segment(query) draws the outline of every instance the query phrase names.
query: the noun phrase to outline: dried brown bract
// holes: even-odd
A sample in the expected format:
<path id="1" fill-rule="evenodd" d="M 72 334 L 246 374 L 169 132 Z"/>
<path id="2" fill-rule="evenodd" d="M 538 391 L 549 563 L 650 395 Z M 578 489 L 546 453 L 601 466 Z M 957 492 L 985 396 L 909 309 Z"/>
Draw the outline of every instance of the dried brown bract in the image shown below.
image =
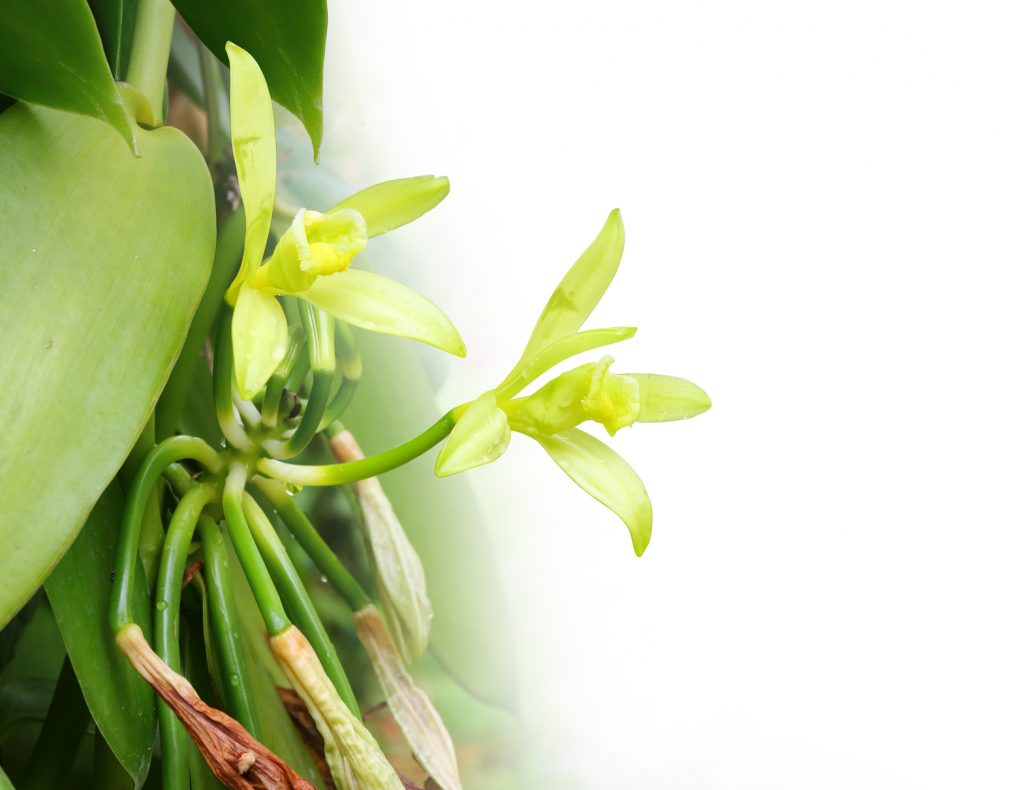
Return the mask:
<path id="1" fill-rule="evenodd" d="M 175 713 L 199 748 L 209 766 L 218 779 L 228 787 L 240 790 L 314 790 L 314 786 L 299 776 L 280 758 L 257 741 L 235 720 L 223 712 L 205 704 L 188 681 L 173 671 L 153 652 L 139 627 L 133 624 L 122 629 L 116 636 L 117 644 L 139 674 L 143 676 Z"/>

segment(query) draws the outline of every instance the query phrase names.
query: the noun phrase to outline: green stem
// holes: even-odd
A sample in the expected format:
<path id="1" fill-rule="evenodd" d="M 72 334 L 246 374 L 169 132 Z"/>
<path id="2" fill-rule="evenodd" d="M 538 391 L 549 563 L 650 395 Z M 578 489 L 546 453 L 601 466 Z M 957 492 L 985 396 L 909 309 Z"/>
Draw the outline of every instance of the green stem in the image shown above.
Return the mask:
<path id="1" fill-rule="evenodd" d="M 268 518 L 253 498 L 246 493 L 243 506 L 254 537 L 277 587 L 283 594 L 289 613 L 297 626 L 310 643 L 336 690 L 355 716 L 361 715 L 353 690 L 328 634 L 320 619 L 299 575 Z"/>
<path id="2" fill-rule="evenodd" d="M 265 622 L 268 632 L 272 636 L 280 634 L 291 625 L 277 590 L 257 547 L 243 511 L 242 502 L 248 471 L 243 464 L 235 463 L 230 469 L 224 491 L 223 506 L 229 537 Z"/>
<path id="3" fill-rule="evenodd" d="M 138 89 L 149 102 L 158 125 L 162 125 L 166 74 L 169 60 L 175 15 L 175 9 L 169 0 L 140 0 L 138 7 L 132 43 L 131 56 L 127 74 L 127 81 Z"/>
<path id="4" fill-rule="evenodd" d="M 259 738 L 257 709 L 254 694 L 249 681 L 249 671 L 245 658 L 235 600 L 232 592 L 227 550 L 221 531 L 211 518 L 203 515 L 198 522 L 203 549 L 203 577 L 206 583 L 207 603 L 213 640 L 223 675 L 223 687 L 229 711 L 253 736 Z"/>
<path id="5" fill-rule="evenodd" d="M 416 437 L 392 449 L 355 461 L 344 463 L 315 466 L 302 466 L 265 458 L 257 461 L 257 470 L 263 474 L 284 482 L 299 485 L 323 486 L 344 484 L 376 476 L 405 464 L 427 451 L 443 440 L 455 427 L 455 419 L 452 412 L 448 412 L 429 428 Z"/>
<path id="6" fill-rule="evenodd" d="M 147 500 L 156 482 L 171 463 L 190 458 L 196 460 L 214 474 L 220 470 L 221 461 L 216 451 L 199 438 L 178 436 L 163 441 L 148 453 L 131 484 L 126 501 L 115 557 L 115 574 L 111 594 L 109 615 L 112 629 L 116 634 L 125 626 L 135 621 L 132 611 L 132 593 L 142 520 Z"/>
<path id="7" fill-rule="evenodd" d="M 233 364 L 231 330 L 232 310 L 224 310 L 218 328 L 213 369 L 214 402 L 218 423 L 225 438 L 235 447 L 243 451 L 251 449 L 252 443 L 235 411 L 232 392 Z"/>
<path id="8" fill-rule="evenodd" d="M 224 88 L 220 63 L 214 54 L 204 46 L 200 45 L 198 49 L 204 96 L 204 102 L 207 119 L 207 160 L 212 168 L 226 152 L 228 140 L 224 130 L 221 113 Z"/>
<path id="9" fill-rule="evenodd" d="M 182 581 L 190 544 L 198 520 L 203 509 L 216 496 L 216 488 L 208 483 L 191 488 L 180 501 L 175 511 L 165 537 L 155 592 L 154 633 L 154 651 L 175 672 L 182 673 L 179 636 L 179 615 Z M 158 710 L 161 746 L 163 786 L 164 790 L 189 790 L 188 756 L 190 740 L 184 727 L 170 707 L 161 701 Z"/>
<path id="10" fill-rule="evenodd" d="M 69 658 L 65 657 L 52 699 L 41 731 L 31 754 L 25 774 L 17 786 L 26 790 L 45 790 L 64 786 L 64 781 L 71 769 L 90 720 L 90 714 Z"/>
<path id="11" fill-rule="evenodd" d="M 370 603 L 370 599 L 359 583 L 344 566 L 289 493 L 283 484 L 263 477 L 257 477 L 252 480 L 270 502 L 290 532 L 335 590 L 343 596 L 353 611 L 361 610 Z"/>
<path id="12" fill-rule="evenodd" d="M 285 458 L 293 457 L 303 451 L 317 432 L 329 401 L 334 377 L 334 371 L 314 370 L 313 382 L 309 397 L 302 414 L 301 421 L 290 438 L 281 446 L 278 457 Z"/>
<path id="13" fill-rule="evenodd" d="M 359 382 L 359 379 L 344 378 L 337 392 L 331 402 L 326 408 L 318 430 L 323 430 L 337 421 L 341 417 L 353 398 Z"/>
<path id="14" fill-rule="evenodd" d="M 180 464 L 175 462 L 168 465 L 164 472 L 164 476 L 171 486 L 177 496 L 181 498 L 195 483 L 187 469 Z"/>
<path id="15" fill-rule="evenodd" d="M 277 369 L 272 375 L 267 384 L 261 410 L 263 422 L 267 427 L 273 428 L 277 426 L 280 406 L 280 400 L 286 387 L 287 382 L 301 355 L 307 359 L 304 354 L 306 343 L 305 333 L 298 326 L 291 326 L 289 333 L 289 340 L 285 355 Z"/>
<path id="16" fill-rule="evenodd" d="M 196 367 L 202 360 L 203 346 L 223 301 L 224 294 L 233 277 L 240 260 L 244 239 L 245 222 L 243 210 L 230 213 L 219 226 L 211 275 L 204 294 L 193 318 L 181 352 L 156 407 L 156 434 L 161 439 L 173 435 L 188 395 Z"/>

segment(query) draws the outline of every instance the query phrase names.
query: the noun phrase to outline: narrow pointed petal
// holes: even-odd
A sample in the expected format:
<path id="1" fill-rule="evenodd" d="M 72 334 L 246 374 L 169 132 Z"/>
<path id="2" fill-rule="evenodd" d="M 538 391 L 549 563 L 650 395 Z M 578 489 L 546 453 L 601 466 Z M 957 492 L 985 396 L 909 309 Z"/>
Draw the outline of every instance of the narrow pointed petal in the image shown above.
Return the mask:
<path id="1" fill-rule="evenodd" d="M 235 303 L 241 286 L 262 262 L 268 238 L 274 205 L 276 177 L 276 140 L 272 104 L 268 88 L 260 67 L 248 52 L 229 41 L 226 48 L 230 66 L 230 119 L 233 151 L 246 222 L 244 253 L 239 272 L 229 289 L 226 298 L 230 305 Z"/>
<path id="2" fill-rule="evenodd" d="M 371 331 L 414 339 L 461 357 L 465 356 L 465 346 L 455 327 L 443 312 L 419 293 L 399 282 L 371 272 L 349 269 L 317 280 L 301 297 L 316 305 L 338 319 Z"/>
<path id="3" fill-rule="evenodd" d="M 347 208 L 359 211 L 366 220 L 368 237 L 373 237 L 410 223 L 438 205 L 449 193 L 449 181 L 446 177 L 421 176 L 387 181 L 364 189 L 347 198 L 328 213 Z"/>
<path id="4" fill-rule="evenodd" d="M 497 405 L 494 392 L 489 390 L 472 402 L 460 418 L 437 458 L 435 473 L 438 477 L 450 476 L 491 462 L 498 458 L 507 448 L 511 434 L 507 416 Z"/>
<path id="5" fill-rule="evenodd" d="M 240 289 L 232 320 L 232 342 L 236 387 L 243 398 L 248 400 L 255 396 L 264 386 L 286 355 L 289 339 L 287 319 L 275 296 L 244 286 Z"/>
<path id="6" fill-rule="evenodd" d="M 625 238 L 620 212 L 616 209 L 611 212 L 600 233 L 574 264 L 555 290 L 541 314 L 523 353 L 523 359 L 527 359 L 557 340 L 577 331 L 599 302 L 615 275 L 622 255 Z"/>
<path id="7" fill-rule="evenodd" d="M 370 657 L 374 670 L 385 696 L 388 708 L 406 739 L 417 761 L 443 790 L 462 790 L 454 744 L 440 716 L 428 697 L 415 683 L 406 669 L 384 622 L 375 608 L 371 605 L 354 614 L 356 630 L 360 640 Z"/>
<path id="8" fill-rule="evenodd" d="M 703 413 L 711 407 L 711 400 L 707 393 L 694 383 L 682 378 L 653 374 L 623 374 L 636 380 L 639 385 L 640 403 L 639 422 L 664 422 L 691 418 Z"/>
<path id="9" fill-rule="evenodd" d="M 393 624 L 403 654 L 410 663 L 419 659 L 427 648 L 433 611 L 427 592 L 423 565 L 415 549 L 412 545 L 378 479 L 374 477 L 353 483 L 363 516 L 363 523 L 374 569 L 376 573 L 381 602 Z M 331 451 L 339 462 L 359 461 L 364 455 L 350 432 L 343 431 L 331 438 Z"/>
<path id="10" fill-rule="evenodd" d="M 522 359 L 496 389 L 496 397 L 502 402 L 514 396 L 544 373 L 567 359 L 590 350 L 630 339 L 636 332 L 636 327 L 616 327 L 612 328 L 590 330 L 569 335 L 553 342 L 530 357 Z"/>
<path id="11" fill-rule="evenodd" d="M 649 497 L 643 483 L 633 469 L 616 453 L 601 441 L 578 429 L 572 429 L 563 433 L 550 436 L 535 434 L 529 434 L 537 440 L 564 472 L 585 491 L 618 515 L 629 529 L 636 555 L 641 556 L 649 543 L 652 529 L 652 509 Z"/>

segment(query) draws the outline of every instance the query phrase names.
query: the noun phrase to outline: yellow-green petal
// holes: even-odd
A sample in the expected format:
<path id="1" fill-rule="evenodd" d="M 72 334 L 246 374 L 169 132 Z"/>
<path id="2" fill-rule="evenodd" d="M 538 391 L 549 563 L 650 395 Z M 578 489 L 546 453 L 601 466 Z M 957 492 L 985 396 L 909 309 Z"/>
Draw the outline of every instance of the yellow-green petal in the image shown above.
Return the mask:
<path id="1" fill-rule="evenodd" d="M 586 492 L 617 514 L 629 529 L 635 554 L 641 556 L 649 543 L 652 529 L 652 507 L 646 488 L 634 470 L 616 453 L 601 441 L 578 429 L 572 429 L 561 434 L 551 435 L 530 434 L 548 453 L 564 472 Z"/>
<path id="2" fill-rule="evenodd" d="M 229 41 L 226 48 L 230 66 L 230 113 L 232 148 L 236 165 L 238 181 L 246 218 L 246 229 L 243 259 L 239 272 L 225 296 L 229 304 L 235 304 L 241 285 L 260 265 L 265 251 L 273 213 L 276 178 L 276 142 L 272 103 L 264 76 L 259 66 L 249 53 Z"/>
<path id="3" fill-rule="evenodd" d="M 504 401 L 514 396 L 546 371 L 569 358 L 596 348 L 620 342 L 632 338 L 636 331 L 636 327 L 615 327 L 610 328 L 590 330 L 569 335 L 558 340 L 539 351 L 530 358 L 523 358 L 496 389 L 496 394 L 499 401 Z"/>
<path id="4" fill-rule="evenodd" d="M 431 302 L 408 286 L 381 275 L 365 271 L 349 269 L 345 271 L 319 278 L 309 289 L 299 295 L 338 319 L 371 331 L 414 339 L 461 357 L 466 353 L 465 345 L 454 326 L 444 313 Z"/>
<path id="5" fill-rule="evenodd" d="M 348 197 L 328 213 L 346 208 L 355 209 L 361 213 L 366 220 L 368 236 L 373 237 L 405 225 L 418 218 L 438 205 L 448 194 L 450 185 L 447 178 L 428 175 L 388 181 L 369 187 Z"/>
<path id="6" fill-rule="evenodd" d="M 506 414 L 497 404 L 493 391 L 488 391 L 473 401 L 459 419 L 438 457 L 434 473 L 439 477 L 444 477 L 492 462 L 504 452 L 508 445 L 511 433 Z"/>
<path id="7" fill-rule="evenodd" d="M 541 314 L 523 353 L 523 359 L 527 359 L 557 340 L 577 331 L 601 299 L 616 273 L 623 250 L 625 238 L 620 212 L 616 209 L 611 212 L 599 234 L 574 264 L 555 290 Z"/>
<path id="8" fill-rule="evenodd" d="M 710 397 L 702 388 L 686 379 L 655 374 L 623 374 L 636 380 L 639 385 L 640 411 L 637 422 L 664 422 L 691 418 L 703 413 L 711 407 Z"/>
<path id="9" fill-rule="evenodd" d="M 287 320 L 282 308 L 274 296 L 243 285 L 239 292 L 232 319 L 232 343 L 236 387 L 243 398 L 250 399 L 260 391 L 286 355 L 289 340 Z"/>

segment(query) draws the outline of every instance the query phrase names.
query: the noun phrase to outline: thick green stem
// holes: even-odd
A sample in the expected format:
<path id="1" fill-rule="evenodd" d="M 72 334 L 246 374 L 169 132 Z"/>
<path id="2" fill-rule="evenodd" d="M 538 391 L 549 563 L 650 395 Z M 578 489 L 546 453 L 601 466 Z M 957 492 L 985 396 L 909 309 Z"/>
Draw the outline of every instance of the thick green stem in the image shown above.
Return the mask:
<path id="1" fill-rule="evenodd" d="M 154 623 L 154 651 L 175 672 L 182 673 L 179 636 L 179 615 L 182 581 L 190 543 L 202 510 L 216 495 L 216 488 L 208 484 L 201 484 L 190 489 L 183 497 L 175 511 L 165 537 L 155 592 Z M 188 759 L 190 738 L 170 706 L 161 701 L 158 708 L 162 761 L 163 790 L 188 790 L 189 784 Z"/>
<path id="2" fill-rule="evenodd" d="M 221 461 L 216 451 L 199 438 L 180 436 L 164 440 L 148 453 L 133 481 L 127 497 L 115 557 L 115 573 L 111 596 L 109 615 L 112 629 L 116 635 L 125 625 L 135 622 L 132 610 L 132 593 L 142 520 L 147 500 L 156 482 L 170 463 L 190 458 L 196 460 L 211 472 L 219 472 Z"/>
<path id="3" fill-rule="evenodd" d="M 18 786 L 27 790 L 45 790 L 64 786 L 64 781 L 70 771 L 90 719 L 90 714 L 69 659 L 65 658 L 44 723 L 30 757 L 26 771 Z"/>
<path id="4" fill-rule="evenodd" d="M 203 515 L 198 522 L 203 549 L 203 577 L 206 583 L 207 603 L 213 642 L 217 652 L 224 681 L 223 690 L 230 713 L 255 737 L 259 738 L 259 725 L 255 698 L 250 683 L 234 596 L 232 592 L 227 550 L 221 531 L 211 518 Z"/>
<path id="5" fill-rule="evenodd" d="M 156 408 L 156 433 L 158 438 L 162 439 L 174 434 L 178 420 L 186 402 L 196 367 L 202 360 L 203 346 L 223 301 L 224 294 L 234 275 L 241 257 L 245 228 L 244 211 L 231 212 L 219 226 L 212 272 L 203 296 L 194 316 L 181 352 Z"/>
<path id="6" fill-rule="evenodd" d="M 244 500 L 244 510 L 259 549 L 274 579 L 276 585 L 283 595 L 290 615 L 299 629 L 311 644 L 325 671 L 343 701 L 358 718 L 361 714 L 353 690 L 328 634 L 320 619 L 299 575 L 268 518 L 253 498 L 247 494 Z"/>
<path id="7" fill-rule="evenodd" d="M 279 453 L 275 453 L 278 457 L 285 458 L 293 457 L 305 449 L 317 432 L 329 401 L 334 377 L 334 371 L 314 370 L 312 387 L 299 424 L 290 438 L 280 448 Z"/>
<path id="8" fill-rule="evenodd" d="M 243 451 L 251 449 L 252 443 L 235 411 L 232 392 L 233 364 L 231 330 L 232 310 L 224 310 L 218 328 L 213 369 L 214 402 L 218 423 L 225 438 L 235 447 Z"/>
<path id="9" fill-rule="evenodd" d="M 433 425 L 418 436 L 390 450 L 352 462 L 315 466 L 302 466 L 269 459 L 261 459 L 257 464 L 258 472 L 286 483 L 315 486 L 339 485 L 377 476 L 407 463 L 433 447 L 447 437 L 455 425 L 455 419 L 452 412 L 448 412 Z"/>
<path id="10" fill-rule="evenodd" d="M 229 142 L 225 133 L 221 111 L 224 88 L 220 63 L 215 55 L 203 45 L 198 46 L 204 96 L 204 103 L 207 119 L 207 159 L 212 169 L 226 153 Z"/>
<path id="11" fill-rule="evenodd" d="M 276 481 L 256 476 L 253 481 L 270 502 L 288 529 L 319 570 L 337 592 L 343 596 L 353 611 L 358 611 L 370 603 L 369 597 L 355 578 L 350 574 L 283 485 Z"/>
<path id="12" fill-rule="evenodd" d="M 158 125 L 162 124 L 166 75 L 170 53 L 175 15 L 175 9 L 169 0 L 140 0 L 138 7 L 132 43 L 131 56 L 127 74 L 127 81 L 138 89 L 149 102 Z"/>
<path id="13" fill-rule="evenodd" d="M 277 590 L 257 547 L 243 511 L 242 502 L 248 471 L 243 464 L 235 464 L 231 467 L 225 486 L 223 506 L 229 537 L 270 635 L 274 636 L 281 633 L 291 625 Z"/>
<path id="14" fill-rule="evenodd" d="M 323 430 L 339 420 L 352 400 L 358 387 L 359 379 L 344 378 L 341 383 L 331 402 L 325 410 L 319 429 Z"/>

